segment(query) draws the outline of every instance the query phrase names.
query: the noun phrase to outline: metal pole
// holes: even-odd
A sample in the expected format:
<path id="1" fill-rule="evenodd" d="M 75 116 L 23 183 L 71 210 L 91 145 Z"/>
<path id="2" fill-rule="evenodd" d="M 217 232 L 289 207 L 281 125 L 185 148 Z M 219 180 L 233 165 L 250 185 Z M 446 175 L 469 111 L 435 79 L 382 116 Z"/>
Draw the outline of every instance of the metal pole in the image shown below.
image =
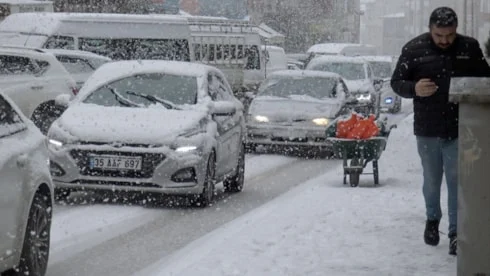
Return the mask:
<path id="1" fill-rule="evenodd" d="M 486 118 L 490 118 L 490 78 L 454 78 L 451 82 L 450 101 L 459 103 L 459 132 L 458 145 L 459 149 L 458 214 L 458 239 L 457 276 L 485 276 L 490 275 L 490 186 L 488 180 L 488 164 L 490 164 L 490 129 Z"/>

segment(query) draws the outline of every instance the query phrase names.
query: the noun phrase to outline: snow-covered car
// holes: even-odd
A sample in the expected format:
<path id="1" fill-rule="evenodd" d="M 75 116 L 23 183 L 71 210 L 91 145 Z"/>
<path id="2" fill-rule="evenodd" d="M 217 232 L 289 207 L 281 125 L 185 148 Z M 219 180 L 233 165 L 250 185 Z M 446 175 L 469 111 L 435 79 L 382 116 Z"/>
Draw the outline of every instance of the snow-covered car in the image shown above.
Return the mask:
<path id="1" fill-rule="evenodd" d="M 390 81 L 394 68 L 396 62 L 396 58 L 391 56 L 362 56 L 370 65 L 373 71 L 373 74 L 375 77 L 383 79 L 383 83 L 379 83 L 380 101 L 380 110 L 383 112 L 388 112 L 395 113 L 401 111 L 402 98 L 398 95 L 391 89 L 389 81 Z"/>
<path id="2" fill-rule="evenodd" d="M 337 73 L 344 79 L 350 94 L 356 97 L 360 104 L 370 104 L 372 107 L 371 113 L 379 114 L 380 98 L 379 90 L 383 80 L 374 76 L 371 66 L 363 57 L 354 57 L 334 55 L 320 55 L 313 58 L 306 67 L 306 70 L 314 70 Z"/>
<path id="3" fill-rule="evenodd" d="M 4 94 L 0 93 L 0 216 L 1 220 L 0 227 L 0 273 L 9 271 L 7 275 L 44 275 L 47 269 L 50 244 L 50 234 L 53 200 L 53 187 L 49 167 L 49 158 L 46 139 L 32 122 L 24 116 L 18 107 Z"/>
<path id="4" fill-rule="evenodd" d="M 366 60 L 370 65 L 372 69 L 373 75 L 377 78 L 385 79 L 390 78 L 391 78 L 394 68 L 395 64 L 394 63 L 394 58 L 391 56 L 381 55 L 377 55 L 379 56 L 362 56 L 362 58 Z"/>
<path id="5" fill-rule="evenodd" d="M 95 71 L 82 88 L 79 95 L 72 100 L 60 118 L 54 122 L 48 134 L 53 179 L 59 200 L 67 196 L 71 191 L 80 189 L 93 190 L 153 192 L 167 194 L 189 195 L 197 205 L 206 206 L 214 199 L 215 183 L 222 181 L 226 191 L 237 192 L 242 190 L 244 179 L 244 150 L 245 121 L 242 103 L 233 96 L 231 89 L 222 72 L 214 67 L 186 62 L 145 60 L 147 61 L 119 61 L 105 64 Z"/>
<path id="6" fill-rule="evenodd" d="M 247 147 L 253 150 L 257 145 L 280 145 L 296 147 L 327 147 L 325 132 L 326 126 L 343 112 L 347 101 L 346 94 L 347 87 L 341 76 L 335 73 L 303 70 L 305 71 L 288 70 L 286 71 L 279 71 L 269 76 L 260 87 L 258 93 L 251 103 L 247 116 Z"/>
<path id="7" fill-rule="evenodd" d="M 0 89 L 14 101 L 24 115 L 29 118 L 40 128 L 43 133 L 46 133 L 53 118 L 52 114 L 55 107 L 55 103 L 54 99 L 59 95 L 68 93 L 74 95 L 78 92 L 75 81 L 62 64 L 58 61 L 54 55 L 43 50 L 11 46 L 0 46 Z"/>
<path id="8" fill-rule="evenodd" d="M 42 49 L 47 52 L 52 53 L 71 75 L 74 79 L 76 81 L 77 89 L 81 89 L 84 83 L 92 73 L 102 65 L 108 62 L 113 61 L 110 58 L 96 54 L 91 52 L 76 50 L 54 49 Z"/>

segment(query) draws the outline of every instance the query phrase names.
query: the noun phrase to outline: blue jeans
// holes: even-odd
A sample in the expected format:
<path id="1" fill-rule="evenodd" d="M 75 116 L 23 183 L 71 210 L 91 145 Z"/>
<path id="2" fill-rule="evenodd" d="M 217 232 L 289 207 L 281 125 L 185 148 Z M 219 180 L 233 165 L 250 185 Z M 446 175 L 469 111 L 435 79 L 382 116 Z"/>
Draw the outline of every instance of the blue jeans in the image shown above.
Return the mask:
<path id="1" fill-rule="evenodd" d="M 427 137 L 417 136 L 417 146 L 419 155 L 421 159 L 423 171 L 423 191 L 426 207 L 427 220 L 440 220 L 442 216 L 440 201 L 440 195 L 443 173 L 445 173 L 448 193 L 448 200 L 449 234 L 457 234 L 457 210 L 458 206 L 457 199 L 458 177 L 458 139 L 448 140 L 435 137 Z"/>

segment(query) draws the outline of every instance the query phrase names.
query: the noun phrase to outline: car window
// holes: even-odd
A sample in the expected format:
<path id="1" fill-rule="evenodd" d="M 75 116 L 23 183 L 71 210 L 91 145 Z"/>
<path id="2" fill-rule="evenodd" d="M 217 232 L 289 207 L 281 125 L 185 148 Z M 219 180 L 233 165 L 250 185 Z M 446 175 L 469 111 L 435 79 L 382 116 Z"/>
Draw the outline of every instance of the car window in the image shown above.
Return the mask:
<path id="1" fill-rule="evenodd" d="M 57 59 L 61 62 L 67 71 L 71 74 L 85 73 L 89 73 L 93 72 L 96 68 L 92 67 L 88 62 L 87 60 L 75 57 L 73 57 L 62 55 L 56 55 Z"/>
<path id="2" fill-rule="evenodd" d="M 0 75 L 16 75 L 35 74 L 36 68 L 29 58 L 21 56 L 7 55 L 0 55 Z"/>
<path id="3" fill-rule="evenodd" d="M 228 87 L 226 84 L 226 83 L 219 75 L 215 75 L 217 83 L 218 83 L 217 87 L 217 91 L 216 100 L 221 101 L 230 101 L 232 100 L 232 96 Z"/>
<path id="4" fill-rule="evenodd" d="M 283 77 L 281 78 L 272 78 L 268 79 L 260 86 L 258 95 L 263 96 L 286 97 L 294 95 L 303 95 L 319 99 L 330 98 L 335 98 L 337 90 L 337 80 L 333 78 L 304 77 L 298 78 L 291 77 L 287 78 Z"/>
<path id="5" fill-rule="evenodd" d="M 392 74 L 392 66 L 391 62 L 370 62 L 371 67 L 374 76 L 382 78 L 390 78 Z"/>
<path id="6" fill-rule="evenodd" d="M 50 49 L 62 49 L 75 50 L 74 39 L 73 37 L 65 36 L 53 36 L 49 37 L 45 44 L 43 48 Z"/>
<path id="7" fill-rule="evenodd" d="M 196 104 L 197 99 L 198 87 L 197 78 L 193 76 L 188 76 L 157 73 L 149 73 L 135 75 L 120 79 L 99 88 L 91 93 L 83 102 L 107 106 L 148 106 L 156 103 L 149 99 L 145 99 L 144 95 L 149 95 L 171 103 L 175 105 Z"/>
<path id="8" fill-rule="evenodd" d="M 108 57 L 114 60 L 134 60 L 141 59 L 164 60 L 190 61 L 190 55 L 188 41 L 184 39 L 139 39 L 135 38 L 113 39 L 89 38 L 79 38 L 80 49 L 86 51 Z"/>
<path id="9" fill-rule="evenodd" d="M 17 130 L 19 129 L 14 126 L 24 123 L 22 121 L 22 120 L 15 110 L 12 107 L 5 99 L 1 94 L 0 96 L 0 137 L 3 137 L 8 135 L 11 134 Z"/>

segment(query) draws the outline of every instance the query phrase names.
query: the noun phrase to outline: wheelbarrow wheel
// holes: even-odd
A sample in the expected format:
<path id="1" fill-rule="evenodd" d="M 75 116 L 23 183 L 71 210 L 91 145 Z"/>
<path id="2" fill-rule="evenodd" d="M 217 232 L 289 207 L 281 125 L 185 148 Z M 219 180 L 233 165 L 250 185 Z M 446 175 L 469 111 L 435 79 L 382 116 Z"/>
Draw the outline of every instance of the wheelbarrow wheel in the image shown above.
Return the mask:
<path id="1" fill-rule="evenodd" d="M 351 172 L 349 175 L 349 182 L 351 187 L 356 187 L 359 185 L 360 177 L 360 173 L 358 172 Z M 351 158 L 350 165 L 352 167 L 359 166 L 360 164 L 359 160 L 356 158 L 352 159 Z"/>

